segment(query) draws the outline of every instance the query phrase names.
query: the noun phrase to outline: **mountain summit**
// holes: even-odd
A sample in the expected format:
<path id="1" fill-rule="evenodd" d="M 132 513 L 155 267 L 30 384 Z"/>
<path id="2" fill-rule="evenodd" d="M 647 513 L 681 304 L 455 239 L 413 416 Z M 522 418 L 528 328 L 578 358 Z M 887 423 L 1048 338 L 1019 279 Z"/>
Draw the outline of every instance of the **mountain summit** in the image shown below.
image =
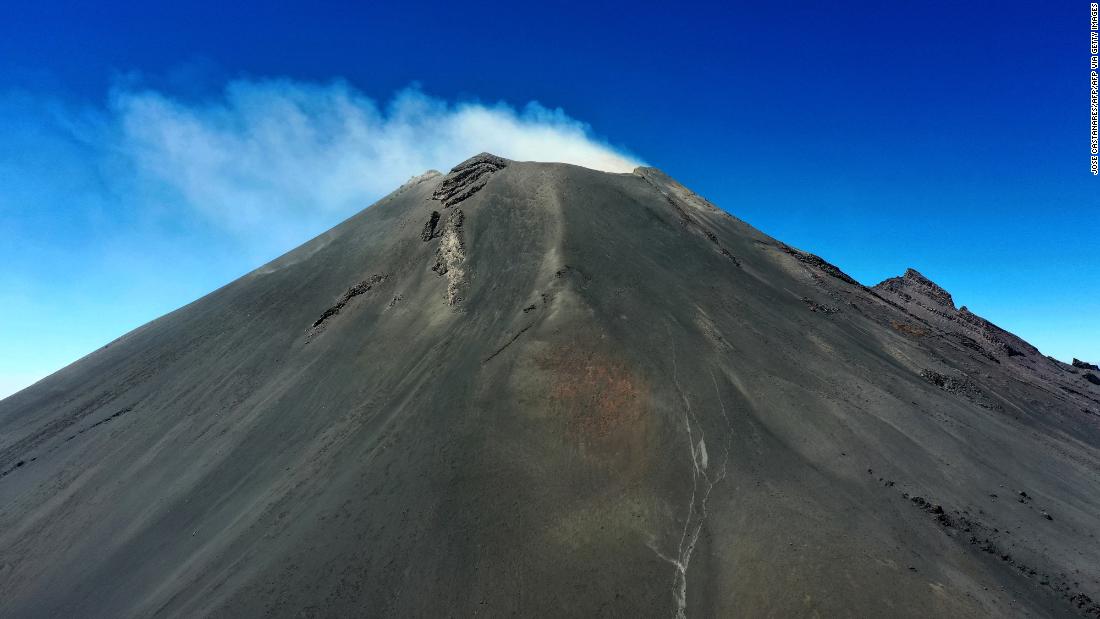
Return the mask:
<path id="1" fill-rule="evenodd" d="M 769 238 L 652 167 L 613 175 L 569 165 L 510 161 L 482 153 L 445 174 L 425 173 L 330 231 L 203 298 L 138 329 L 0 403 L 0 617 L 373 616 L 399 617 L 1074 616 L 1100 616 L 1100 388 L 1091 370 L 1051 360 L 1015 336 L 962 308 L 944 290 L 914 270 L 868 289 L 822 258 Z"/>
<path id="2" fill-rule="evenodd" d="M 914 269 L 908 268 L 903 276 L 888 279 L 882 282 L 875 287 L 878 291 L 887 292 L 901 297 L 907 302 L 912 302 L 927 307 L 927 303 L 942 306 L 954 311 L 955 307 L 952 295 Z"/>

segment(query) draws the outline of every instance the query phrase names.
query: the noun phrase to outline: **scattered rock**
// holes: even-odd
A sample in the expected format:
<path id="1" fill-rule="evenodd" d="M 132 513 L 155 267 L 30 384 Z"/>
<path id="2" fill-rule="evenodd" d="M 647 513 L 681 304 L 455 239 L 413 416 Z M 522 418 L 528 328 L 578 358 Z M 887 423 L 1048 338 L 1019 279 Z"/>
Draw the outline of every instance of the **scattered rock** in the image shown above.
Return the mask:
<path id="1" fill-rule="evenodd" d="M 1048 588 L 1067 599 L 1086 616 L 1100 617 L 1100 606 L 1087 595 L 1078 590 L 1080 584 L 1076 582 L 1070 583 L 1064 573 L 1056 578 L 1023 563 L 1010 553 L 998 546 L 996 539 L 1001 533 L 998 528 L 988 526 L 970 517 L 964 512 L 954 511 L 955 517 L 949 517 L 941 505 L 934 504 L 920 496 L 909 497 L 908 493 L 902 493 L 903 498 L 909 499 L 913 504 L 925 511 L 937 515 L 936 521 L 950 537 L 956 538 L 957 531 L 976 532 L 968 536 L 969 545 L 1000 559 L 1003 563 L 1015 569 L 1028 578 L 1034 578 L 1037 585 Z M 1030 499 L 1026 492 L 1020 491 L 1020 497 Z M 1053 520 L 1044 510 L 1042 517 Z"/>
<path id="2" fill-rule="evenodd" d="M 920 372 L 920 376 L 928 382 L 947 392 L 963 396 L 983 407 L 993 409 L 1000 409 L 978 386 L 969 376 L 956 377 L 950 376 L 929 369 L 925 369 Z"/>
<path id="3" fill-rule="evenodd" d="M 554 273 L 556 279 L 571 280 L 577 285 L 581 287 L 585 287 L 592 281 L 592 277 L 585 272 L 571 265 L 564 265 Z"/>
<path id="4" fill-rule="evenodd" d="M 826 314 L 834 314 L 840 311 L 839 308 L 818 303 L 806 297 L 802 297 L 800 300 L 808 306 L 810 310 L 816 313 L 818 312 Z"/>
<path id="5" fill-rule="evenodd" d="M 711 243 L 715 245 L 719 252 L 728 259 L 732 261 L 736 266 L 740 266 L 740 260 L 725 248 L 721 244 L 717 236 L 712 232 L 703 228 L 697 224 L 701 232 Z"/>
<path id="6" fill-rule="evenodd" d="M 741 266 L 741 260 L 735 256 L 731 253 L 724 247 L 719 248 L 720 253 L 731 261 L 737 266 Z"/>

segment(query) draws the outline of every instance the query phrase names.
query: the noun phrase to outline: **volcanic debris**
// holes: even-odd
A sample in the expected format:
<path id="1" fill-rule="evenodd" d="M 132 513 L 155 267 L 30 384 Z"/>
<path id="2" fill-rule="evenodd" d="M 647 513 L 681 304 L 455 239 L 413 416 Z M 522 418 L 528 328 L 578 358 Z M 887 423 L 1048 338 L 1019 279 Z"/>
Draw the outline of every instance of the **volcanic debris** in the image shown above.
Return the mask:
<path id="1" fill-rule="evenodd" d="M 421 233 L 421 239 L 426 242 L 438 237 L 437 226 L 440 219 L 440 213 L 437 211 L 433 211 L 429 219 L 425 224 Z"/>
<path id="2" fill-rule="evenodd" d="M 827 315 L 836 313 L 840 311 L 838 307 L 825 305 L 817 302 L 807 297 L 802 297 L 800 300 L 807 305 L 812 312 L 819 312 Z"/>
<path id="3" fill-rule="evenodd" d="M 960 533 L 970 534 L 967 540 L 969 546 L 995 557 L 1005 564 L 1019 571 L 1022 575 L 1038 585 L 1049 589 L 1061 596 L 1086 617 L 1100 617 L 1100 603 L 1096 602 L 1087 594 L 1076 588 L 1079 583 L 1070 583 L 1065 574 L 1056 577 L 1024 563 L 1007 551 L 999 544 L 997 539 L 1002 532 L 998 529 L 982 522 L 965 510 L 956 509 L 949 512 L 940 505 L 919 496 L 911 496 L 904 491 L 901 496 L 921 510 L 934 516 L 934 520 L 946 534 L 961 541 Z M 1018 501 L 1027 504 L 1032 498 L 1024 491 L 1020 491 Z M 1045 511 L 1040 511 L 1041 517 L 1052 522 L 1052 516 Z"/>
<path id="4" fill-rule="evenodd" d="M 929 369 L 924 369 L 919 373 L 922 378 L 946 392 L 963 396 L 982 407 L 992 409 L 997 407 L 991 400 L 969 376 L 954 377 Z"/>
<path id="5" fill-rule="evenodd" d="M 339 313 L 352 299 L 369 291 L 375 286 L 387 279 L 388 275 L 375 274 L 349 288 L 340 298 L 337 303 L 325 310 L 321 315 L 310 327 L 317 332 L 324 324 L 328 320 Z"/>
<path id="6" fill-rule="evenodd" d="M 955 305 L 951 294 L 913 268 L 907 268 L 903 276 L 886 279 L 874 288 L 894 293 L 907 301 L 913 300 L 912 292 L 918 292 L 938 305 L 955 310 Z"/>
<path id="7" fill-rule="evenodd" d="M 468 279 L 463 265 L 466 256 L 462 230 L 464 219 L 464 212 L 456 208 L 449 216 L 443 226 L 437 251 L 435 264 L 431 267 L 440 277 L 445 276 L 448 281 L 445 298 L 449 306 L 454 306 L 460 303 L 463 297 L 464 291 L 468 285 Z"/>
<path id="8" fill-rule="evenodd" d="M 707 211 L 721 211 L 708 201 L 689 190 L 654 168 L 640 167 L 634 171 L 639 176 L 659 194 L 664 198 L 674 211 L 681 226 L 705 238 L 713 244 L 718 252 L 737 266 L 741 267 L 741 260 L 722 245 L 716 234 L 706 228 L 688 213 L 680 201 L 690 201 L 701 206 Z M 663 189 L 662 184 L 668 185 L 670 190 Z"/>
<path id="9" fill-rule="evenodd" d="M 849 276 L 840 269 L 817 255 L 799 250 L 785 244 L 780 243 L 779 246 L 784 252 L 792 256 L 800 262 L 818 269 L 831 276 L 853 285 L 862 287 L 858 282 Z"/>
<path id="10" fill-rule="evenodd" d="M 481 153 L 455 166 L 444 178 L 440 186 L 433 194 L 433 199 L 439 200 L 445 208 L 449 208 L 475 194 L 485 186 L 492 174 L 502 169 L 508 165 L 507 160 L 487 153 Z"/>
<path id="11" fill-rule="evenodd" d="M 682 188 L 649 172 L 664 195 L 625 175 L 604 175 L 572 167 L 514 162 L 494 181 L 498 158 L 480 157 L 354 218 L 328 236 L 325 252 L 301 252 L 301 267 L 246 279 L 147 326 L 0 404 L 0 471 L 15 470 L 0 485 L 15 500 L 0 502 L 1 616 L 141 615 L 156 604 L 162 614 L 272 615 L 351 614 L 376 602 L 379 615 L 508 614 L 519 594 L 528 615 L 558 615 L 565 595 L 575 616 L 650 616 L 669 603 L 665 616 L 792 615 L 804 610 L 800 592 L 834 590 L 813 609 L 824 615 L 980 614 L 1012 596 L 1017 614 L 1097 614 L 1096 535 L 1087 527 L 1097 507 L 1097 388 L 1085 381 L 1100 371 L 1047 361 L 1021 340 L 950 306 L 950 296 L 909 272 L 902 295 L 846 284 L 852 280 L 824 260 L 723 222 Z M 775 552 L 759 558 L 766 579 L 739 580 L 743 543 L 775 546 L 776 536 L 797 540 L 802 571 Z M 880 516 L 891 533 L 850 544 L 853 517 Z M 806 346 L 804 304 L 835 324 L 815 334 L 822 346 Z M 864 489 L 819 459 L 825 453 L 879 481 Z M 301 349 L 301 328 L 320 313 L 309 334 L 333 327 L 324 351 Z M 745 271 L 729 274 L 719 241 L 750 258 Z M 896 495 L 915 487 L 892 478 L 919 472 L 921 498 Z M 538 217 L 500 216 L 498 206 L 538 209 Z M 895 554 L 900 576 L 865 558 Z M 111 447 L 62 440 L 82 429 Z M 186 557 L 187 578 L 156 557 Z M 968 399 L 1020 410 L 988 415 Z M 445 296 L 456 315 L 418 301 Z M 976 582 L 1004 587 L 986 596 L 971 590 Z M 986 482 L 1016 473 L 1020 477 L 995 489 Z M 484 285 L 474 307 L 468 281 Z M 608 225 L 592 226 L 593 203 Z M 759 595 L 725 595 L 747 585 Z M 635 225 L 642 209 L 656 225 Z M 382 314 L 405 294 L 400 311 Z M 637 561 L 649 549 L 661 561 Z M 888 464 L 864 458 L 889 453 Z"/>

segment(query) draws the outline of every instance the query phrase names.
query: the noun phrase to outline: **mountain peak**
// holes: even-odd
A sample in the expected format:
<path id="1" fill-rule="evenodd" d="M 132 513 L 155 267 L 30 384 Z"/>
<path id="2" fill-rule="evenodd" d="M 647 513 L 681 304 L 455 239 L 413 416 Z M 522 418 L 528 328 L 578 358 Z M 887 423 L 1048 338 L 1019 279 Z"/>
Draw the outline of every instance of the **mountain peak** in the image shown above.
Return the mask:
<path id="1" fill-rule="evenodd" d="M 615 175 L 567 164 L 510 161 L 485 152 L 393 194 L 283 257 L 91 354 L 0 404 L 0 616 L 203 616 L 374 615 L 390 617 L 456 615 L 725 617 L 804 614 L 803 591 L 822 615 L 985 616 L 1013 600 L 1018 614 L 1072 616 L 1097 590 L 1085 576 L 1072 586 L 1053 576 L 1100 564 L 1100 546 L 1081 541 L 1100 513 L 1100 377 L 1050 363 L 1013 335 L 951 305 L 950 295 L 912 268 L 870 292 L 827 261 L 754 230 L 655 168 Z"/>
<path id="2" fill-rule="evenodd" d="M 915 269 L 911 267 L 907 267 L 903 275 L 904 278 L 911 279 L 919 281 L 931 282 L 925 276 Z"/>
<path id="3" fill-rule="evenodd" d="M 451 173 L 461 170 L 475 167 L 483 165 L 490 165 L 499 169 L 507 166 L 510 160 L 504 158 L 487 152 L 482 152 L 463 161 L 455 166 L 451 169 Z"/>
<path id="4" fill-rule="evenodd" d="M 955 304 L 950 293 L 915 269 L 908 267 L 902 276 L 887 279 L 873 288 L 880 290 L 886 290 L 893 293 L 926 298 L 938 305 L 955 309 Z"/>

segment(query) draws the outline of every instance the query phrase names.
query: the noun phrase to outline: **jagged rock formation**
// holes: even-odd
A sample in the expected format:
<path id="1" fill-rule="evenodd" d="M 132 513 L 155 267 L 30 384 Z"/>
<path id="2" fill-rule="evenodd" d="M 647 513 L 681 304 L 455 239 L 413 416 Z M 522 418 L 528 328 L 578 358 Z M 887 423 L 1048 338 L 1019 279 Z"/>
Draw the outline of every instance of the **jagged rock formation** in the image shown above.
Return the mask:
<path id="1" fill-rule="evenodd" d="M 905 302 L 910 303 L 930 311 L 952 311 L 956 309 L 952 296 L 945 290 L 914 269 L 908 268 L 902 277 L 888 278 L 875 287 L 879 291 L 888 292 L 902 298 Z"/>
<path id="2" fill-rule="evenodd" d="M 890 278 L 875 286 L 872 290 L 910 314 L 913 320 L 895 325 L 895 329 L 912 328 L 921 335 L 930 335 L 951 345 L 964 348 L 984 358 L 983 363 L 990 362 L 1000 365 L 1005 361 L 1011 359 L 1001 370 L 1016 380 L 1043 386 L 1055 392 L 1084 398 L 1070 400 L 1081 410 L 1089 411 L 1099 401 L 1080 389 L 1089 379 L 1074 372 L 1071 366 L 1042 354 L 1034 346 L 963 307 L 956 309 L 950 294 L 942 288 L 913 269 L 908 269 L 902 277 Z"/>
<path id="3" fill-rule="evenodd" d="M 499 157 L 486 153 L 482 153 L 463 162 L 457 166 L 447 175 L 443 179 L 439 187 L 433 194 L 433 198 L 440 201 L 444 208 L 452 206 L 466 199 L 485 186 L 492 174 L 507 166 L 507 161 Z"/>
<path id="4" fill-rule="evenodd" d="M 652 168 L 621 174 L 478 155 L 445 174 L 424 174 L 341 225 L 251 274 L 143 327 L 0 403 L 0 617 L 361 616 L 751 617 L 760 616 L 1097 616 L 1100 612 L 1100 389 L 1089 369 L 1060 363 L 964 308 L 956 309 L 950 294 L 914 270 L 868 289 L 822 258 L 771 239 Z"/>
<path id="5" fill-rule="evenodd" d="M 372 288 L 386 280 L 386 275 L 376 274 L 356 284 L 343 293 L 336 303 L 325 310 L 317 320 L 312 325 L 313 334 L 318 333 L 325 325 L 326 321 L 340 313 L 355 297 L 362 295 L 372 290 Z"/>
<path id="6" fill-rule="evenodd" d="M 468 283 L 463 264 L 465 260 L 465 251 L 462 227 L 464 220 L 464 214 L 460 209 L 455 209 L 449 214 L 441 232 L 435 263 L 432 268 L 437 274 L 447 278 L 447 287 L 445 298 L 449 306 L 456 306 L 462 299 L 462 292 Z"/>

